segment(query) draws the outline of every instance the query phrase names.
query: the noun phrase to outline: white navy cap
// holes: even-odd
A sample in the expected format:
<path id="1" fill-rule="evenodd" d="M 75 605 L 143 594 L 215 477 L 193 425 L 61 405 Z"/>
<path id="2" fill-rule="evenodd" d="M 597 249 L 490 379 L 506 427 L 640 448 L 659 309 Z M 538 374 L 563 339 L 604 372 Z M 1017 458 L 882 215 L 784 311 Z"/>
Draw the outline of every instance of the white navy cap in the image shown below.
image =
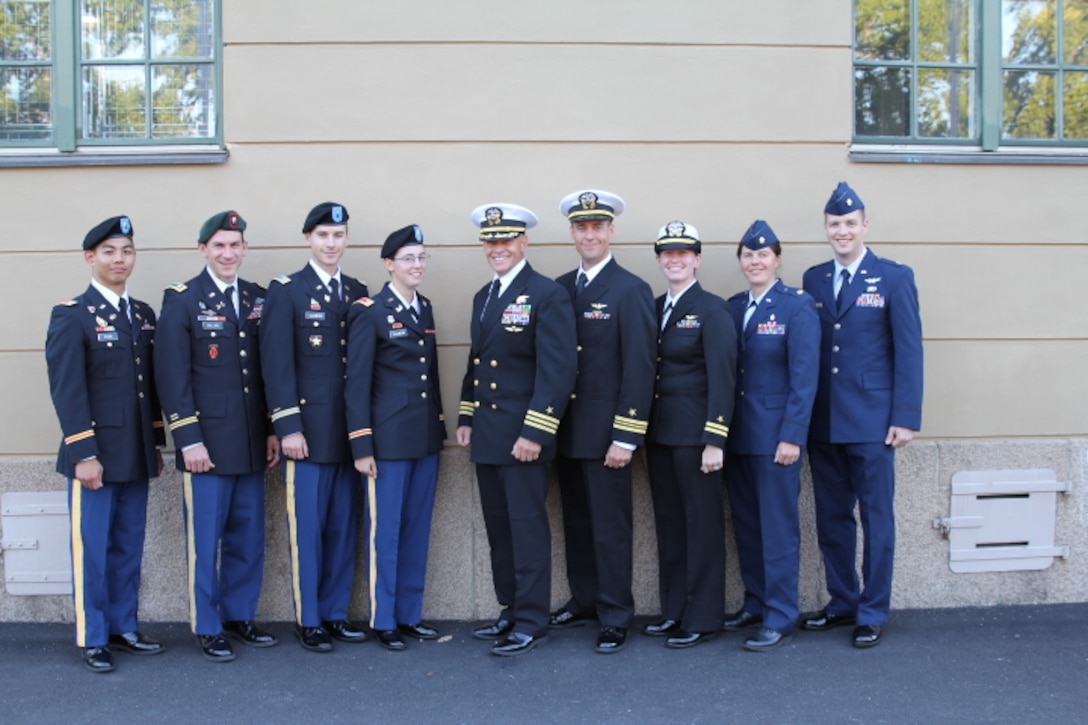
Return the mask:
<path id="1" fill-rule="evenodd" d="M 690 250 L 696 253 L 701 253 L 701 242 L 698 231 L 694 226 L 681 221 L 672 221 L 663 226 L 658 233 L 658 238 L 655 244 L 655 254 L 668 250 Z"/>
<path id="2" fill-rule="evenodd" d="M 560 210 L 571 222 L 604 220 L 611 221 L 625 210 L 625 201 L 617 195 L 607 191 L 590 189 L 575 192 L 568 195 L 560 202 Z"/>
<path id="3" fill-rule="evenodd" d="M 513 239 L 525 233 L 527 229 L 536 226 L 538 218 L 531 210 L 515 204 L 505 203 L 492 203 L 479 206 L 472 212 L 471 217 L 473 223 L 480 227 L 479 240 L 484 241 L 495 241 Z"/>

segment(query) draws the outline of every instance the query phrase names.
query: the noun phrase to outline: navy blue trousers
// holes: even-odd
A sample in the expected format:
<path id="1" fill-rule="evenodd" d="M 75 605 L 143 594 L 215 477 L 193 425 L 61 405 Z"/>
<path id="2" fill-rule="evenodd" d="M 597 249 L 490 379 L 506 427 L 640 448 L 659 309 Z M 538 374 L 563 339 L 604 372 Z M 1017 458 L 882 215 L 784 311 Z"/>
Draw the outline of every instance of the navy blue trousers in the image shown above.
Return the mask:
<path id="1" fill-rule="evenodd" d="M 138 629 L 138 603 L 149 484 L 146 480 L 123 483 L 106 483 L 98 490 L 89 490 L 76 480 L 68 479 L 76 643 L 80 647 L 106 646 L 110 635 L 132 632 Z"/>
<path id="2" fill-rule="evenodd" d="M 407 460 L 377 460 L 378 478 L 366 478 L 366 531 L 370 600 L 370 626 L 376 630 L 391 630 L 402 624 L 413 625 L 421 622 L 432 516 L 438 475 L 439 453 L 421 459 Z"/>
<path id="3" fill-rule="evenodd" d="M 351 463 L 338 464 L 288 460 L 285 464 L 286 498 L 290 555 L 292 564 L 292 589 L 297 624 L 304 627 L 318 627 L 322 622 L 347 619 L 353 585 L 357 539 L 359 494 L 359 475 Z"/>

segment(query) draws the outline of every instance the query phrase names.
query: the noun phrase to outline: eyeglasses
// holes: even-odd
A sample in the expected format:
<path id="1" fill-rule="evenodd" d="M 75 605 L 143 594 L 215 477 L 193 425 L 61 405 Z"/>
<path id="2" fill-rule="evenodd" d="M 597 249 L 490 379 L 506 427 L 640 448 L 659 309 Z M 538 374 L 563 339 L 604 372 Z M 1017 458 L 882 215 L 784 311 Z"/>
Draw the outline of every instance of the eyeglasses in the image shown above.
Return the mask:
<path id="1" fill-rule="evenodd" d="M 424 254 L 414 255 L 407 255 L 400 257 L 394 257 L 395 262 L 396 261 L 402 262 L 408 265 L 413 265 L 417 263 L 426 264 L 431 257 L 432 256 L 425 253 Z"/>

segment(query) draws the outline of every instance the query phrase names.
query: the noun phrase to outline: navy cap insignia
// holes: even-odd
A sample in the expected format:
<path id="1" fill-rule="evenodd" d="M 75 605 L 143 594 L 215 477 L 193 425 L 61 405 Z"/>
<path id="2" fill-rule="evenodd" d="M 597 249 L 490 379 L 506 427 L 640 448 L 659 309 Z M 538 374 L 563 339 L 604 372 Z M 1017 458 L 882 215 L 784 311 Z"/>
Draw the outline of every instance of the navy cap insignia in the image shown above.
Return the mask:
<path id="1" fill-rule="evenodd" d="M 579 197 L 579 201 L 583 209 L 596 209 L 598 198 L 596 194 L 592 192 L 584 192 Z"/>
<path id="2" fill-rule="evenodd" d="M 683 222 L 677 221 L 669 223 L 666 227 L 666 231 L 669 237 L 682 237 L 684 234 L 686 226 Z"/>
<path id="3" fill-rule="evenodd" d="M 497 207 L 492 207 L 487 209 L 485 213 L 487 224 L 493 226 L 500 224 L 503 219 L 503 213 L 501 209 Z"/>

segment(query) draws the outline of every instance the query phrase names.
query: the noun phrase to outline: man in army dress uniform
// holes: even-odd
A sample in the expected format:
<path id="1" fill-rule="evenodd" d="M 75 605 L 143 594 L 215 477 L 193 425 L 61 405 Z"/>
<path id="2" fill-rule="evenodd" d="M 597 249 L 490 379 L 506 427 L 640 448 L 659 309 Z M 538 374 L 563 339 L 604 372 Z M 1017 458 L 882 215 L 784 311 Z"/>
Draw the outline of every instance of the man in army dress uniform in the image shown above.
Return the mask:
<path id="1" fill-rule="evenodd" d="M 131 654 L 151 655 L 163 652 L 164 646 L 139 633 L 137 614 L 149 479 L 160 475 L 165 434 L 155 387 L 152 355 L 156 316 L 149 306 L 128 296 L 127 282 L 136 260 L 133 225 L 127 216 L 114 216 L 97 225 L 83 238 L 84 257 L 92 272 L 91 284 L 82 295 L 53 307 L 45 348 L 51 394 L 64 437 L 57 458 L 57 471 L 68 478 L 76 633 L 84 665 L 94 673 L 114 670 L 111 646 Z"/>
<path id="2" fill-rule="evenodd" d="M 586 619 L 597 619 L 601 625 L 595 649 L 602 654 L 622 650 L 635 612 L 632 590 L 633 559 L 632 456 L 645 437 L 654 384 L 656 336 L 653 295 L 647 283 L 618 265 L 608 248 L 615 229 L 613 219 L 626 208 L 620 196 L 599 189 L 574 192 L 560 201 L 560 210 L 570 221 L 570 233 L 581 260 L 579 267 L 557 279 L 573 300 L 578 338 L 578 381 L 559 431 L 559 455 L 557 465 L 562 501 L 570 600 L 549 618 L 552 628 L 583 624 Z"/>
<path id="3" fill-rule="evenodd" d="M 476 638 L 499 640 L 490 651 L 499 656 L 520 655 L 546 640 L 549 621 L 551 555 L 550 531 L 545 501 L 549 478 L 549 463 L 555 456 L 558 424 L 574 387 L 576 371 L 576 334 L 569 294 L 553 281 L 534 271 L 524 257 L 529 243 L 527 231 L 538 219 L 530 210 L 511 204 L 486 204 L 473 211 L 471 220 L 479 226 L 484 253 L 495 274 L 493 280 L 475 295 L 471 323 L 471 350 L 461 392 L 457 437 L 460 446 L 471 446 L 490 546 L 494 587 L 503 610 L 494 623 L 474 630 Z"/>
<path id="4" fill-rule="evenodd" d="M 261 378 L 258 342 L 265 289 L 237 276 L 248 246 L 244 236 L 246 221 L 235 211 L 223 211 L 209 218 L 200 229 L 196 245 L 207 261 L 206 269 L 187 283 L 171 285 L 165 291 L 156 338 L 156 374 L 160 395 L 177 450 L 176 464 L 183 477 L 189 585 L 190 624 L 204 658 L 216 662 L 232 661 L 235 656 L 226 634 L 253 648 L 275 646 L 276 637 L 254 623 L 262 583 L 265 547 L 265 471 L 279 461 L 279 444 L 268 421 Z"/>
<path id="5" fill-rule="evenodd" d="M 276 278 L 269 287 L 261 327 L 260 346 L 265 394 L 284 458 L 289 542 L 297 636 L 305 650 L 328 653 L 333 647 L 331 639 L 349 643 L 363 642 L 369 637 L 362 627 L 348 619 L 355 565 L 360 481 L 349 448 L 345 414 L 344 379 L 346 368 L 346 317 L 351 301 L 368 294 L 365 284 L 341 272 L 340 262 L 349 241 L 347 209 L 342 205 L 327 201 L 311 209 L 301 230 L 311 250 L 311 260 L 301 271 Z"/>

